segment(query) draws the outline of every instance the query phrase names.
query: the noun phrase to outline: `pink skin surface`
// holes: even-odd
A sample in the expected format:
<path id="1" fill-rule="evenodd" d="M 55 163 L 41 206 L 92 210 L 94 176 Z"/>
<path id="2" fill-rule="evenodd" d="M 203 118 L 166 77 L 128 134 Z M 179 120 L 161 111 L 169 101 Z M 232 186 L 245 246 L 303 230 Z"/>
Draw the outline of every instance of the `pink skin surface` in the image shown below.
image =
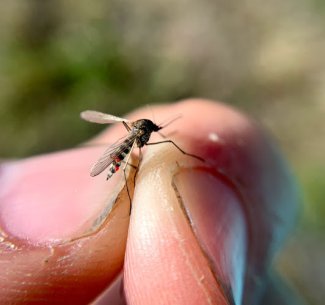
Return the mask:
<path id="1" fill-rule="evenodd" d="M 158 123 L 178 114 L 183 116 L 162 131 L 186 151 L 204 158 L 204 163 L 181 153 L 170 144 L 148 146 L 143 151 L 143 159 L 137 175 L 130 221 L 128 196 L 124 187 L 117 199 L 115 198 L 124 185 L 123 175 L 117 173 L 110 181 L 106 181 L 105 173 L 94 178 L 89 177 L 89 169 L 106 147 L 85 147 L 63 152 L 3 163 L 0 168 L 0 267 L 0 304 L 87 304 L 99 296 L 95 303 L 106 304 L 238 304 L 257 304 L 267 288 L 267 273 L 271 260 L 293 223 L 297 210 L 297 196 L 295 186 L 283 160 L 270 140 L 257 125 L 236 111 L 224 105 L 203 100 L 189 100 L 171 105 L 151 107 Z M 112 143 L 126 132 L 122 124 L 117 124 L 97 137 L 92 143 Z M 151 112 L 140 110 L 127 117 L 131 119 L 151 118 Z M 121 276 L 114 285 L 114 279 L 124 270 L 124 281 Z M 156 135 L 152 135 L 150 142 L 162 140 Z M 107 215 L 107 210 L 114 205 L 113 210 Z M 131 176 L 128 184 L 133 189 Z"/>

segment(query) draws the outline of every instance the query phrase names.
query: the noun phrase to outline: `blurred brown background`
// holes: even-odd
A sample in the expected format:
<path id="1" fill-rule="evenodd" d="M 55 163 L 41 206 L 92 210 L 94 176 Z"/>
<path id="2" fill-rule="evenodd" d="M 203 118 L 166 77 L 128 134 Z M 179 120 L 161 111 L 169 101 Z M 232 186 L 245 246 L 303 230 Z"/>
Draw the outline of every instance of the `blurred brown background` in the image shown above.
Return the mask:
<path id="1" fill-rule="evenodd" d="M 278 269 L 310 304 L 324 305 L 325 295 L 325 156 L 325 2 L 321 0 L 254 1 L 210 0 L 149 1 L 113 0 L 108 1 L 36 0 L 25 1 L 7 0 L 0 2 L 0 142 L 0 157 L 15 158 L 74 146 L 99 131 L 100 126 L 85 123 L 79 119 L 79 111 L 91 109 L 122 115 L 140 105 L 173 101 L 182 98 L 197 96 L 222 100 L 239 108 L 260 120 L 274 134 L 292 165 L 301 185 L 304 208 L 297 230 L 277 259 Z"/>

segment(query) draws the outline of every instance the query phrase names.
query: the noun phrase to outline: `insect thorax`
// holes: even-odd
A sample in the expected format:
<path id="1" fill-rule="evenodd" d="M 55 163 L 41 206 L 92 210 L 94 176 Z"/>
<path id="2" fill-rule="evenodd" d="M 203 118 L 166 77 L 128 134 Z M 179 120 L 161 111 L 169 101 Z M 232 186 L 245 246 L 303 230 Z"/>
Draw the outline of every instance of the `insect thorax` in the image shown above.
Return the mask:
<path id="1" fill-rule="evenodd" d="M 142 120 L 138 120 L 133 123 L 133 131 L 136 135 L 136 143 L 139 148 L 143 147 L 149 140 L 152 132 L 156 132 L 157 131 L 161 128 L 155 124 L 150 120 L 146 119 L 140 119 Z"/>

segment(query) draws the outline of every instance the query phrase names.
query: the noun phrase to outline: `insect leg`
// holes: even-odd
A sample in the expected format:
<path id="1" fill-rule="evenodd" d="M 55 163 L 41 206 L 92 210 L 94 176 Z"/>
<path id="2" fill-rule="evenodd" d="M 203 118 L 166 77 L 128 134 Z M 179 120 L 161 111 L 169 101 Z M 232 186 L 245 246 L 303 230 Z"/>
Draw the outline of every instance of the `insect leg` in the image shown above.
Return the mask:
<path id="1" fill-rule="evenodd" d="M 142 159 L 142 151 L 140 147 L 139 148 L 139 160 L 138 164 L 134 177 L 134 189 L 135 187 L 136 181 L 136 177 L 139 171 L 139 169 Z"/>
<path id="2" fill-rule="evenodd" d="M 128 197 L 129 197 L 130 206 L 129 211 L 129 215 L 131 214 L 131 210 L 132 204 L 131 198 L 129 190 L 128 185 L 126 174 L 125 168 L 123 171 L 126 185 Z"/>
<path id="3" fill-rule="evenodd" d="M 130 163 L 126 163 L 126 161 L 122 160 L 121 162 L 126 165 L 125 166 L 125 167 L 128 166 L 133 167 L 131 168 L 137 169 L 137 166 Z"/>
<path id="4" fill-rule="evenodd" d="M 185 155 L 195 158 L 203 162 L 204 162 L 206 161 L 202 158 L 196 155 L 192 154 L 186 152 L 182 149 L 174 142 L 171 140 L 163 140 L 165 141 L 161 141 L 152 143 L 147 143 L 144 145 L 154 145 L 166 143 L 170 143 L 174 145 L 179 151 Z"/>
<path id="5" fill-rule="evenodd" d="M 129 154 L 128 154 L 126 159 L 125 161 L 125 165 L 123 166 L 123 170 L 125 181 L 126 186 L 128 195 L 130 202 L 130 215 L 131 213 L 132 202 L 129 189 L 128 184 L 126 173 L 126 166 L 128 165 L 132 165 L 128 163 L 129 159 L 133 149 L 136 142 L 137 141 L 134 141 L 130 150 Z M 134 178 L 134 184 L 135 182 L 135 175 L 136 175 L 135 173 Z M 136 167 L 136 173 L 138 169 Z"/>

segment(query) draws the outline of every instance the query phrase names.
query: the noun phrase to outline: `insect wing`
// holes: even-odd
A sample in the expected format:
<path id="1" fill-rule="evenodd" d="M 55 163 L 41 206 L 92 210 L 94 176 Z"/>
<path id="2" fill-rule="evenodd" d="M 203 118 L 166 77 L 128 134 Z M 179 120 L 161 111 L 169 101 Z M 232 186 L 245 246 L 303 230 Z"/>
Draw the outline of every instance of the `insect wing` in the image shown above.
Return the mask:
<path id="1" fill-rule="evenodd" d="M 125 143 L 132 143 L 131 145 L 133 144 L 136 138 L 132 135 L 128 135 L 124 137 L 123 137 L 106 149 L 104 153 L 92 167 L 90 173 L 92 177 L 96 176 L 105 170 L 114 160 L 112 156 L 118 156 L 123 151 Z"/>
<path id="2" fill-rule="evenodd" d="M 106 124 L 120 122 L 129 122 L 129 120 L 100 112 L 91 110 L 87 110 L 82 112 L 81 113 L 80 115 L 82 119 L 83 119 L 90 122 L 102 124 Z"/>

